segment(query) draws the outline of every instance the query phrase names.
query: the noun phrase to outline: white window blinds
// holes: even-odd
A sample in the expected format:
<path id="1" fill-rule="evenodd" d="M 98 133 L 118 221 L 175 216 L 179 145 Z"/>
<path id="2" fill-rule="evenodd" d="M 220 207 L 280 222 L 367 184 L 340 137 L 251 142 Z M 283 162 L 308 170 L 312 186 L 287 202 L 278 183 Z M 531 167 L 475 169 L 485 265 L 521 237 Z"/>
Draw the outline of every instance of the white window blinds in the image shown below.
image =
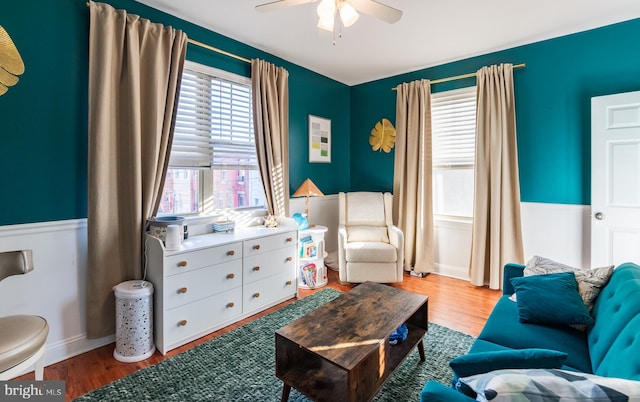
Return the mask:
<path id="1" fill-rule="evenodd" d="M 186 61 L 183 73 L 179 98 L 175 129 L 170 160 L 170 166 L 174 168 L 252 169 L 257 169 L 256 152 L 253 131 L 252 100 L 250 79 Z"/>
<path id="2" fill-rule="evenodd" d="M 475 155 L 476 95 L 476 86 L 432 94 L 431 104 L 432 118 L 432 151 L 434 167 L 440 167 L 473 166 Z"/>

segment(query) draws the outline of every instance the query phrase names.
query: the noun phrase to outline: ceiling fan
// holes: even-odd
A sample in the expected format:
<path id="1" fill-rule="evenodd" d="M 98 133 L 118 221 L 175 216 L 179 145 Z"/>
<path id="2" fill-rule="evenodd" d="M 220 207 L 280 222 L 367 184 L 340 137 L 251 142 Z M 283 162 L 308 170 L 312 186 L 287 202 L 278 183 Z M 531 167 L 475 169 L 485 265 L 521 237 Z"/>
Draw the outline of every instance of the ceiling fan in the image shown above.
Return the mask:
<path id="1" fill-rule="evenodd" d="M 318 18 L 318 28 L 335 32 L 335 22 L 337 21 L 346 27 L 350 26 L 358 20 L 360 12 L 390 23 L 396 23 L 402 16 L 402 11 L 374 0 L 321 0 L 317 8 Z M 319 1 L 317 0 L 278 0 L 256 6 L 255 10 L 263 12 L 278 10 L 284 8 Z"/>

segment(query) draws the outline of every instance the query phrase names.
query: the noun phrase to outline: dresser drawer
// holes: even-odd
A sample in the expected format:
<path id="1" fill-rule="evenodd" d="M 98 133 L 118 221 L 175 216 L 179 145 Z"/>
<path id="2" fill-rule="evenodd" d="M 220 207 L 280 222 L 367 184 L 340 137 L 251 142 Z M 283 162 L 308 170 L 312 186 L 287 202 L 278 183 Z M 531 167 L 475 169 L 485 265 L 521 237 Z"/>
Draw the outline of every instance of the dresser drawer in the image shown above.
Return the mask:
<path id="1" fill-rule="evenodd" d="M 284 248 L 291 246 L 295 247 L 297 240 L 297 232 L 288 232 L 276 235 L 266 236 L 258 238 L 246 240 L 244 242 L 244 247 L 243 252 L 245 257 L 260 254 L 274 250 Z"/>
<path id="2" fill-rule="evenodd" d="M 220 293 L 242 285 L 242 261 L 238 259 L 227 263 L 210 266 L 171 276 L 167 278 L 164 285 L 165 303 L 166 308 L 172 308 Z"/>
<path id="3" fill-rule="evenodd" d="M 169 276 L 189 271 L 211 265 L 223 263 L 234 260 L 240 260 L 242 257 L 242 241 L 230 244 L 219 246 L 177 254 L 166 257 L 165 262 L 165 268 L 164 272 L 165 276 Z"/>
<path id="4" fill-rule="evenodd" d="M 247 313 L 264 309 L 265 306 L 279 300 L 287 298 L 293 298 L 296 294 L 296 276 L 294 270 L 290 270 L 264 279 L 265 280 L 250 283 L 243 286 L 243 312 Z"/>
<path id="5" fill-rule="evenodd" d="M 242 288 L 238 287 L 231 290 L 190 303 L 164 312 L 164 338 L 167 344 L 171 345 L 185 339 L 193 339 L 195 335 L 203 334 L 220 323 L 226 322 L 242 314 Z"/>
<path id="6" fill-rule="evenodd" d="M 296 263 L 295 254 L 295 248 L 290 247 L 244 258 L 243 279 L 243 283 L 253 282 L 285 271 L 295 270 Z"/>

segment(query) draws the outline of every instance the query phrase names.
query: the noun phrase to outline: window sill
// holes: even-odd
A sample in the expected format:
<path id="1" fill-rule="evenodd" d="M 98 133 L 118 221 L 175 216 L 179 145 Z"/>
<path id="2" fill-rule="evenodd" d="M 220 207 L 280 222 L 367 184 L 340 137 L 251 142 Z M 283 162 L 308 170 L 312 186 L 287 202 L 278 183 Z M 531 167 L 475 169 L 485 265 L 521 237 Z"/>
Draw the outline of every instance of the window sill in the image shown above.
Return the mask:
<path id="1" fill-rule="evenodd" d="M 434 222 L 458 223 L 465 224 L 472 224 L 473 222 L 473 218 L 471 217 L 449 216 L 443 215 L 434 215 Z"/>

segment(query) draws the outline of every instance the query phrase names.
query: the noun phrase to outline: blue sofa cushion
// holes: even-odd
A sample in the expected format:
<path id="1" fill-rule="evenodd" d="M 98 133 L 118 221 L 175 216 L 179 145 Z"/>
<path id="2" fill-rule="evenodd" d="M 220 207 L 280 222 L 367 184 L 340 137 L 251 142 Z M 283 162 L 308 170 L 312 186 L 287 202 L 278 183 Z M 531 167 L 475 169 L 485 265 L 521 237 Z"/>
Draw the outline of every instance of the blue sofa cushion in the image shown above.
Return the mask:
<path id="1" fill-rule="evenodd" d="M 517 297 L 518 313 L 521 321 L 525 322 L 554 325 L 574 325 L 579 324 L 592 325 L 594 321 L 578 292 L 578 285 L 573 272 L 563 272 L 552 274 L 523 277 L 511 279 Z"/>
<path id="2" fill-rule="evenodd" d="M 592 314 L 595 320 L 594 326 L 587 331 L 588 337 L 589 351 L 592 362 L 592 372 L 598 375 L 640 380 L 640 360 L 636 357 L 640 355 L 640 267 L 630 262 L 617 267 L 612 275 L 608 284 L 600 293 L 595 303 Z"/>
<path id="3" fill-rule="evenodd" d="M 614 268 L 614 265 L 591 269 L 582 269 L 569 266 L 544 257 L 534 256 L 526 264 L 523 274 L 526 276 L 557 273 L 562 272 L 573 272 L 578 283 L 578 290 L 583 300 L 589 311 L 591 311 L 594 303 L 601 290 L 608 282 Z"/>
<path id="4" fill-rule="evenodd" d="M 568 357 L 566 353 L 553 350 L 534 348 L 527 349 L 516 349 L 499 351 L 475 353 L 460 356 L 452 360 L 449 364 L 455 374 L 459 377 L 464 377 L 496 370 L 501 369 L 522 369 L 545 368 L 561 368 Z"/>
<path id="5" fill-rule="evenodd" d="M 519 322 L 518 318 L 517 303 L 513 302 L 505 295 L 500 298 L 478 338 L 471 349 L 471 353 L 509 348 L 516 349 L 537 348 L 555 350 L 567 353 L 568 357 L 564 368 L 568 368 L 589 373 L 592 372 L 591 363 L 585 332 L 568 327 L 550 326 Z"/>

